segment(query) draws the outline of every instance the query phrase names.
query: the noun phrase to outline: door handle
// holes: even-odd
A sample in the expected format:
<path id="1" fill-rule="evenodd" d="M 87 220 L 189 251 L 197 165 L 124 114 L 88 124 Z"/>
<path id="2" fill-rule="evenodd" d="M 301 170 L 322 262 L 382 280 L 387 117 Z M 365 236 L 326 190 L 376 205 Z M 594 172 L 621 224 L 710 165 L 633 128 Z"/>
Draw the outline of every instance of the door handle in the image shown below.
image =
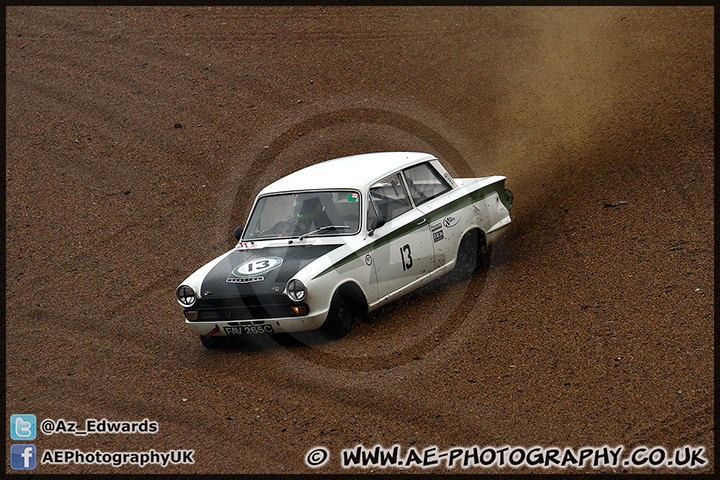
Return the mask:
<path id="1" fill-rule="evenodd" d="M 424 218 L 418 222 L 417 225 L 422 225 L 428 221 L 426 220 L 428 219 Z"/>

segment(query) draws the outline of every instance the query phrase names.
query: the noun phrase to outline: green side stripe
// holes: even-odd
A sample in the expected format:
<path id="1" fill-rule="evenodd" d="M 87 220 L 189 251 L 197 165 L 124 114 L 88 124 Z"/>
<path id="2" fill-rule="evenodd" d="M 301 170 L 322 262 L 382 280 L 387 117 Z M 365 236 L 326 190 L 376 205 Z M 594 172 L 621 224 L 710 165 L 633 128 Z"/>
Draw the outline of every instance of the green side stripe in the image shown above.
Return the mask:
<path id="1" fill-rule="evenodd" d="M 500 181 L 488 186 L 483 187 L 440 207 L 427 215 L 428 223 L 433 223 L 438 220 L 459 209 L 463 208 L 479 201 L 497 192 L 502 199 L 503 195 L 507 196 L 501 186 L 504 182 Z M 357 251 L 352 252 L 342 259 L 324 270 L 314 277 L 313 280 L 322 276 L 349 263 L 354 260 L 362 258 L 372 250 L 383 246 L 402 236 L 422 228 L 427 228 L 427 224 L 417 225 L 415 220 L 376 240 Z"/>

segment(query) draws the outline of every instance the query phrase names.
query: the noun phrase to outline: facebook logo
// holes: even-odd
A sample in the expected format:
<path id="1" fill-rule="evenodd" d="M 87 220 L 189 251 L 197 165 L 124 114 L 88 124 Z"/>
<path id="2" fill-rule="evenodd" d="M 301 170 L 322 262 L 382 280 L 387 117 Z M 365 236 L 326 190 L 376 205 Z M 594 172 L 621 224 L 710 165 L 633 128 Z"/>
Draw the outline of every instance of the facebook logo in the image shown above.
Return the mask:
<path id="1" fill-rule="evenodd" d="M 31 444 L 15 444 L 11 446 L 11 468 L 15 470 L 32 470 L 36 468 L 37 461 L 36 454 L 36 446 Z"/>
<path id="2" fill-rule="evenodd" d="M 36 419 L 35 415 L 29 414 L 22 414 L 20 415 L 12 415 L 10 428 L 11 432 L 11 439 L 16 440 L 30 441 L 36 439 Z"/>

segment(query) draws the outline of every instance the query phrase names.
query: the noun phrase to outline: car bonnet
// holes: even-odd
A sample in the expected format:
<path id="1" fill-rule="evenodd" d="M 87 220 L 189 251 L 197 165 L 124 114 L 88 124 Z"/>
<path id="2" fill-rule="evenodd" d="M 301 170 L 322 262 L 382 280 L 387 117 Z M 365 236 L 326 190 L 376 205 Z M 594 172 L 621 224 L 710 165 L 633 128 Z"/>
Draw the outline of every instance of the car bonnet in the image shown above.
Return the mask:
<path id="1" fill-rule="evenodd" d="M 270 294 L 274 292 L 283 292 L 287 283 L 297 272 L 316 259 L 341 246 L 342 245 L 293 245 L 244 250 L 235 250 L 215 265 L 204 278 L 201 288 L 202 297 L 213 298 L 223 298 L 244 295 Z"/>

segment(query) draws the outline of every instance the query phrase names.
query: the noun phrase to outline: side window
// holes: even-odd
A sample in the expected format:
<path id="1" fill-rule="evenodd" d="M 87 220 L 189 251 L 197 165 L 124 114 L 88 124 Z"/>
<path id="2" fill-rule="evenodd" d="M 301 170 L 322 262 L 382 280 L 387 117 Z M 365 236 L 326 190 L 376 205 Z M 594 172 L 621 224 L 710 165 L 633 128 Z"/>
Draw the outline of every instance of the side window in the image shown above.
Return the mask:
<path id="1" fill-rule="evenodd" d="M 424 163 L 404 170 L 403 172 L 415 205 L 420 205 L 452 189 L 448 184 L 429 163 Z"/>
<path id="2" fill-rule="evenodd" d="M 378 216 L 388 221 L 395 218 L 404 213 L 411 210 L 412 206 L 399 173 L 385 178 L 370 187 L 370 198 L 374 205 Z"/>

